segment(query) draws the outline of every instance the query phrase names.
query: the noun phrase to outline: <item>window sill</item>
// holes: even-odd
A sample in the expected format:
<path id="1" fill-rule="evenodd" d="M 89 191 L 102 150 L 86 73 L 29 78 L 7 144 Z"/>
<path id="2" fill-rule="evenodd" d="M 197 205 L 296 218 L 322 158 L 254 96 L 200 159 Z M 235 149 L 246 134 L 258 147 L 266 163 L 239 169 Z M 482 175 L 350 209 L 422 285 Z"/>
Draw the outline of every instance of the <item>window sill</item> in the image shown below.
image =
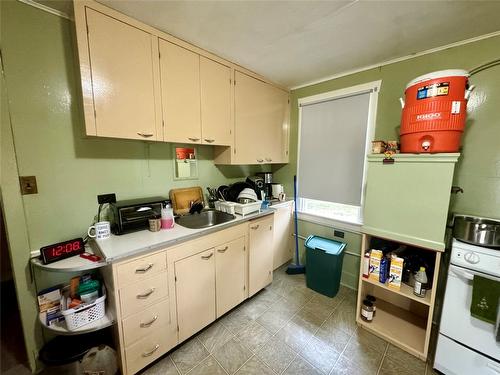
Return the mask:
<path id="1" fill-rule="evenodd" d="M 362 223 L 356 220 L 351 221 L 344 219 L 335 219 L 327 217 L 311 214 L 313 213 L 298 212 L 297 215 L 298 219 L 301 220 L 330 227 L 332 227 L 350 232 L 357 233 L 361 233 L 361 229 Z"/>

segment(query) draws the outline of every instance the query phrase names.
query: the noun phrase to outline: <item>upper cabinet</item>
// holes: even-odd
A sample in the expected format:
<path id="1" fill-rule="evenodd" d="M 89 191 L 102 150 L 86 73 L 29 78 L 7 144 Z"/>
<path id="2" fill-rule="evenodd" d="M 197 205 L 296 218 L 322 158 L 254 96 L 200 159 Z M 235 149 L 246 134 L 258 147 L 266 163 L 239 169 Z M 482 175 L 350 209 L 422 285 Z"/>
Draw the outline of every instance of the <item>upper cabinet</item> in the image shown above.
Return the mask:
<path id="1" fill-rule="evenodd" d="M 160 39 L 159 41 L 161 84 L 164 130 L 163 139 L 169 142 L 192 143 L 201 143 L 200 93 L 200 56 L 193 52 L 169 42 Z"/>
<path id="2" fill-rule="evenodd" d="M 288 163 L 289 99 L 288 92 L 239 71 L 235 71 L 234 106 L 235 127 L 234 146 L 232 154 L 220 148 L 216 150 L 216 164 L 257 164 Z"/>
<path id="3" fill-rule="evenodd" d="M 233 144 L 233 128 L 231 120 L 231 91 L 232 87 L 231 72 L 231 68 L 204 57 L 200 55 L 200 74 L 201 96 L 202 143 L 207 144 L 224 145 L 229 146 Z"/>
<path id="4" fill-rule="evenodd" d="M 74 1 L 75 21 L 82 87 L 86 135 L 93 136 L 167 142 L 215 145 L 214 162 L 218 164 L 263 164 L 288 162 L 289 112 L 289 92 L 248 70 L 91 0 Z"/>
<path id="5" fill-rule="evenodd" d="M 83 85 L 84 94 L 93 100 L 93 108 L 86 108 L 86 124 L 87 134 L 105 137 L 158 140 L 158 135 L 155 102 L 154 49 L 153 37 L 148 33 L 91 9 L 87 7 L 86 12 L 88 43 L 88 63 L 85 67 L 88 81 Z"/>

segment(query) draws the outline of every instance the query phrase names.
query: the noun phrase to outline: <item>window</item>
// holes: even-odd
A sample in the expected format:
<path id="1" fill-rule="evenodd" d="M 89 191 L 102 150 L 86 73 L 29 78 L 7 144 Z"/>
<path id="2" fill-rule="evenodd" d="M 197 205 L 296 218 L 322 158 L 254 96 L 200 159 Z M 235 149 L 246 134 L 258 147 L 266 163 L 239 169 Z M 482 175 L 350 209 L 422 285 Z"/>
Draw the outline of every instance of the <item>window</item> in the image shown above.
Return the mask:
<path id="1" fill-rule="evenodd" d="M 302 213 L 358 224 L 362 224 L 362 209 L 366 169 L 365 160 L 374 135 L 377 102 L 381 81 L 377 81 L 365 84 L 299 99 L 299 149 L 297 174 L 298 178 L 298 210 Z"/>

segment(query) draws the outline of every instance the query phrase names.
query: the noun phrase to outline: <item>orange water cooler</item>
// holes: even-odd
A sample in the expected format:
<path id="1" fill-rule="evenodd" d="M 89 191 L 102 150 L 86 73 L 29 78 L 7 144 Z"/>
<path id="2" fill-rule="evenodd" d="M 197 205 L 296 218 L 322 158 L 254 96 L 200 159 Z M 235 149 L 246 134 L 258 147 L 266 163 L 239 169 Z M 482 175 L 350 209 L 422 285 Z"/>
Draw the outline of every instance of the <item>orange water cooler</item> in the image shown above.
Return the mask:
<path id="1" fill-rule="evenodd" d="M 401 153 L 426 153 L 459 152 L 461 137 L 465 127 L 467 101 L 474 86 L 469 86 L 468 80 L 469 74 L 466 70 L 445 70 L 427 74 L 416 78 L 407 84 L 405 92 L 405 101 L 400 100 L 403 107 L 400 133 Z"/>

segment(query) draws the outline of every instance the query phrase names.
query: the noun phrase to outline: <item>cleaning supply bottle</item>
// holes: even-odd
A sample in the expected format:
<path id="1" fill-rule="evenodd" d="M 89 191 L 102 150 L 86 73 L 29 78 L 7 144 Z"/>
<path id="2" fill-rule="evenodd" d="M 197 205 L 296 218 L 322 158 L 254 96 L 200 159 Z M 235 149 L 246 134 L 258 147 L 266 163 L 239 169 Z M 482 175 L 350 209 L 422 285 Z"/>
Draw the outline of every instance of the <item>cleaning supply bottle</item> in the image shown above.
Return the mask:
<path id="1" fill-rule="evenodd" d="M 425 297 L 428 279 L 425 271 L 425 267 L 420 267 L 420 270 L 416 273 L 415 278 L 414 293 L 416 296 L 424 298 Z"/>
<path id="2" fill-rule="evenodd" d="M 173 210 L 170 205 L 170 204 L 167 203 L 161 211 L 161 228 L 164 229 L 169 229 L 173 228 L 175 223 L 174 220 Z"/>

